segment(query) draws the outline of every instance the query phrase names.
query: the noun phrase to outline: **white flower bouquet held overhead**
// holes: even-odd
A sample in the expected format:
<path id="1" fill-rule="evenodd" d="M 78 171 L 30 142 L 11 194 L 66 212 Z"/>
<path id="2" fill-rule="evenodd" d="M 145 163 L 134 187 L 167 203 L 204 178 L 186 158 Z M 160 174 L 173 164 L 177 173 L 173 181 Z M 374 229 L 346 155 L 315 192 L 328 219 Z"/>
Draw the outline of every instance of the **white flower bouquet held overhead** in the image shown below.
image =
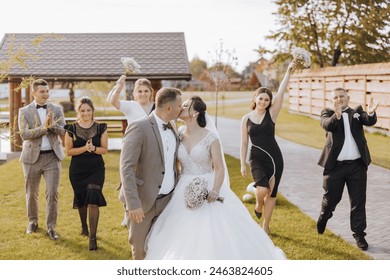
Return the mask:
<path id="1" fill-rule="evenodd" d="M 124 66 L 125 70 L 125 75 L 128 75 L 141 73 L 141 67 L 133 58 L 129 57 L 122 57 L 121 60 Z"/>
<path id="2" fill-rule="evenodd" d="M 302 48 L 297 47 L 293 47 L 291 54 L 293 56 L 293 60 L 300 65 L 305 68 L 306 68 L 310 67 L 311 63 L 311 59 L 310 54 L 309 52 Z"/>

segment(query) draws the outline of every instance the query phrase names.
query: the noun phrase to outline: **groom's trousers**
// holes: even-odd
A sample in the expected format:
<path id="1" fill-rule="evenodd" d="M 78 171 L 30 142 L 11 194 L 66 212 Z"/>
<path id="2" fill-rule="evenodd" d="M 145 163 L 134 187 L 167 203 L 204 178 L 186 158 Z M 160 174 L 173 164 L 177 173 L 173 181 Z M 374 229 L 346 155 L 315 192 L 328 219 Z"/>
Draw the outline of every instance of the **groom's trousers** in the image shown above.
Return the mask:
<path id="1" fill-rule="evenodd" d="M 145 241 L 150 229 L 155 221 L 156 221 L 158 217 L 167 205 L 170 200 L 173 194 L 171 193 L 163 197 L 156 199 L 156 200 L 153 206 L 149 211 L 145 213 L 145 217 L 141 223 L 137 223 L 129 218 L 128 224 L 129 228 L 129 235 L 128 240 L 132 247 L 132 256 L 134 260 L 140 260 L 144 259 L 146 254 L 145 249 L 146 246 Z"/>

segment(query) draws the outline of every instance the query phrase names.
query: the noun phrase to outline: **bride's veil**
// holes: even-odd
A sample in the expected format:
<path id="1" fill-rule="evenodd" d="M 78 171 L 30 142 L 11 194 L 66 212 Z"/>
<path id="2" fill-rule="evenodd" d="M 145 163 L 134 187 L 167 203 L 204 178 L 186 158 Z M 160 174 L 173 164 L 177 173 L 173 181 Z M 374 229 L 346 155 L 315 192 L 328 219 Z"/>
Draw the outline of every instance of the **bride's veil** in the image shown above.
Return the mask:
<path id="1" fill-rule="evenodd" d="M 222 145 L 222 142 L 219 134 L 214 122 L 210 116 L 206 111 L 205 114 L 206 122 L 206 126 L 205 128 L 214 133 L 218 138 L 220 142 L 222 158 L 223 158 L 223 163 L 225 171 L 225 173 L 224 180 L 222 185 L 221 190 L 225 188 L 231 189 L 230 188 L 230 184 L 229 175 L 226 162 Z"/>

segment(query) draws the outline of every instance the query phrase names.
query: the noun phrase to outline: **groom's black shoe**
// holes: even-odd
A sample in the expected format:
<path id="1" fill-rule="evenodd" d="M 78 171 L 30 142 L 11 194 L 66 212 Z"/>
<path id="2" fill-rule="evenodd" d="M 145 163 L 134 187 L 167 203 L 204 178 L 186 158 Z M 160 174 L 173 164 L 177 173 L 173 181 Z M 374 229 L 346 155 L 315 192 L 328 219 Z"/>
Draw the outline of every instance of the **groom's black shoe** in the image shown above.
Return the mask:
<path id="1" fill-rule="evenodd" d="M 353 234 L 354 239 L 355 238 L 357 246 L 362 250 L 365 251 L 367 250 L 369 245 L 368 244 L 364 237 L 364 235 L 361 235 Z"/>
<path id="2" fill-rule="evenodd" d="M 317 230 L 318 234 L 323 234 L 325 230 L 327 222 L 332 216 L 333 215 L 331 212 L 331 214 L 327 216 L 329 217 L 325 217 L 325 215 L 321 214 L 318 219 L 317 224 Z"/>

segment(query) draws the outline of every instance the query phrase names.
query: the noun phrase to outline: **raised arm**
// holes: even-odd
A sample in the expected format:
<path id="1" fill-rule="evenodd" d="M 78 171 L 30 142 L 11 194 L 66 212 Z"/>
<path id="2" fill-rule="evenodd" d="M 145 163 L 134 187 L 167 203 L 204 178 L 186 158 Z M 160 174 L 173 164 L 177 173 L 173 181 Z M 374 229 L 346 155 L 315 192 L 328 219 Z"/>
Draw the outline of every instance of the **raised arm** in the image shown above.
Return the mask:
<path id="1" fill-rule="evenodd" d="M 120 108 L 120 99 L 119 101 L 120 94 L 122 90 L 125 85 L 126 76 L 124 75 L 123 75 L 117 80 L 116 84 L 110 92 L 107 98 L 108 103 L 109 101 L 118 111 Z"/>
<path id="2" fill-rule="evenodd" d="M 271 107 L 269 109 L 272 120 L 275 124 L 278 115 L 281 109 L 283 104 L 284 94 L 286 90 L 287 86 L 289 82 L 290 76 L 295 69 L 296 68 L 296 64 L 295 62 L 291 62 L 288 66 L 286 73 L 280 85 L 276 96 Z"/>

